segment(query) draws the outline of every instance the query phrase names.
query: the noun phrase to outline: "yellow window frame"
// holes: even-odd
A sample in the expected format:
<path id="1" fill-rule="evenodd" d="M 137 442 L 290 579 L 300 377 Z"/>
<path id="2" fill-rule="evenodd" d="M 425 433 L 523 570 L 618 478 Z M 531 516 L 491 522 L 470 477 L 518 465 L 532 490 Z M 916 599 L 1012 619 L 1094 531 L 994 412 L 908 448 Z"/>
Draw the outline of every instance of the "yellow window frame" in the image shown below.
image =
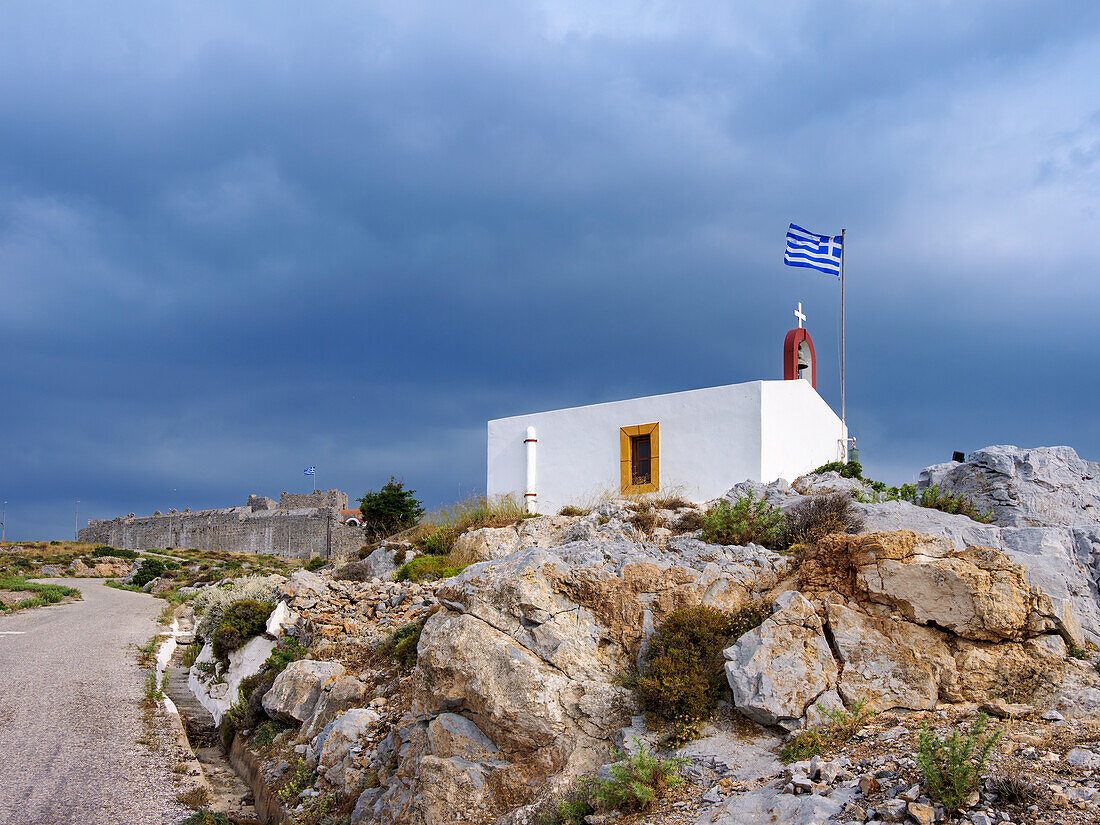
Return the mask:
<path id="1" fill-rule="evenodd" d="M 638 494 L 658 491 L 660 487 L 660 465 L 659 422 L 625 427 L 620 428 L 620 471 L 621 492 L 625 494 Z M 638 485 L 632 484 L 632 471 L 631 438 L 645 435 L 650 435 L 651 483 Z"/>

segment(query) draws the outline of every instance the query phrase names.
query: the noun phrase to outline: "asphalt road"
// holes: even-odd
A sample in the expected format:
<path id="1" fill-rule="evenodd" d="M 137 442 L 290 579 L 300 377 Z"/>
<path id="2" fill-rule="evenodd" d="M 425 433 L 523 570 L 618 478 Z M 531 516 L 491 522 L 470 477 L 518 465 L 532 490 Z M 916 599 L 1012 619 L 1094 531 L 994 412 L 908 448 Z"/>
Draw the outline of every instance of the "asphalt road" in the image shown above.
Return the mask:
<path id="1" fill-rule="evenodd" d="M 177 755 L 174 738 L 158 714 L 150 725 L 142 708 L 143 672 L 136 662 L 134 646 L 144 644 L 157 630 L 156 620 L 165 602 L 142 594 L 108 588 L 98 579 L 49 580 L 81 589 L 84 600 L 0 615 L 0 824 L 5 825 L 160 825 L 178 822 L 190 812 L 173 802 L 179 787 L 172 771 Z"/>

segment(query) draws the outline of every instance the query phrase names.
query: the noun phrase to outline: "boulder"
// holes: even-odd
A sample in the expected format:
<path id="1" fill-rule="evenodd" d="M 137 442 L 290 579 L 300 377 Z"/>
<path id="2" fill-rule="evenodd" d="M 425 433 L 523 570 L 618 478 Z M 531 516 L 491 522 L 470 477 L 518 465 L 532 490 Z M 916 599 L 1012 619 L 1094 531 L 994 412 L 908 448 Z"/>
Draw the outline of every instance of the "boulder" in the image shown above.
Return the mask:
<path id="1" fill-rule="evenodd" d="M 734 707 L 742 714 L 761 724 L 774 725 L 800 719 L 809 705 L 825 692 L 837 687 L 837 666 L 822 630 L 822 624 L 811 603 L 796 591 L 786 591 L 774 602 L 772 614 L 760 627 L 741 636 L 734 645 L 724 651 L 726 676 L 732 690 Z"/>
<path id="2" fill-rule="evenodd" d="M 406 542 L 382 542 L 382 544 L 370 553 L 366 558 L 351 562 L 338 569 L 337 578 L 355 581 L 368 581 L 375 579 L 386 581 L 392 580 L 393 576 L 403 564 L 419 555 L 412 545 Z"/>
<path id="3" fill-rule="evenodd" d="M 285 628 L 293 626 L 297 621 L 299 617 L 289 606 L 286 601 L 280 601 L 271 612 L 267 621 L 266 628 L 266 633 L 271 636 L 277 639 L 283 635 Z"/>
<path id="4" fill-rule="evenodd" d="M 275 680 L 271 688 L 263 697 L 263 708 L 271 716 L 292 724 L 305 723 L 313 713 L 324 687 L 345 675 L 344 667 L 336 662 L 305 660 L 291 662 Z"/>
<path id="5" fill-rule="evenodd" d="M 934 708 L 938 695 L 939 674 L 954 664 L 947 646 L 932 631 L 887 618 L 877 619 L 832 602 L 827 608 L 827 624 L 842 666 L 838 688 L 840 695 L 847 705 L 863 700 L 876 710 L 899 708 L 926 710 Z M 915 645 L 914 632 L 924 631 L 925 638 Z"/>
<path id="6" fill-rule="evenodd" d="M 519 535 L 514 524 L 503 527 L 489 527 L 472 530 L 461 535 L 455 540 L 452 557 L 458 564 L 469 564 L 503 558 L 519 548 Z"/>
<path id="7" fill-rule="evenodd" d="M 348 710 L 329 722 L 317 737 L 314 747 L 318 760 L 318 771 L 330 785 L 339 788 L 350 788 L 356 785 L 362 773 L 361 769 L 355 767 L 354 750 L 370 730 L 382 717 L 372 709 L 359 708 Z"/>
<path id="8" fill-rule="evenodd" d="M 308 740 L 315 738 L 336 716 L 363 703 L 366 697 L 367 688 L 362 682 L 352 676 L 344 675 L 324 683 L 312 713 L 302 727 L 301 738 Z"/>

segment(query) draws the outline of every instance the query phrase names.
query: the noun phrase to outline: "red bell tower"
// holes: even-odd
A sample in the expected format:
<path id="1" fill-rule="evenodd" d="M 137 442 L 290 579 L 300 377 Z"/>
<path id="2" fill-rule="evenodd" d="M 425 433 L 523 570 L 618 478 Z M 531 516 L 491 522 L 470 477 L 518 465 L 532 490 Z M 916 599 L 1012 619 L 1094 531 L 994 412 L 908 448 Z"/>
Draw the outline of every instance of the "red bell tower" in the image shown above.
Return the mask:
<path id="1" fill-rule="evenodd" d="M 812 340 L 807 331 L 802 325 L 806 318 L 802 311 L 801 301 L 794 314 L 798 321 L 798 327 L 787 332 L 784 343 L 783 362 L 784 380 L 794 380 L 805 377 L 801 372 L 808 369 L 811 386 L 816 390 L 816 359 Z"/>

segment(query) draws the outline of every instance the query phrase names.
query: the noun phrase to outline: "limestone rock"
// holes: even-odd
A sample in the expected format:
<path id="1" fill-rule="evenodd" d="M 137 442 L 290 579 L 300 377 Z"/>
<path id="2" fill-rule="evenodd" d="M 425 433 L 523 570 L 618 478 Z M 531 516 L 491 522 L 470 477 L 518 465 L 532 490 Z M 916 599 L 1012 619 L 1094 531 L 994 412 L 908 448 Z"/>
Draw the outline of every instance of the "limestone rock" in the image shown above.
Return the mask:
<path id="1" fill-rule="evenodd" d="M 843 667 L 839 682 L 839 692 L 847 704 L 865 699 L 874 709 L 905 708 L 915 710 L 933 709 L 937 701 L 940 672 L 954 664 L 947 646 L 930 631 L 924 630 L 925 637 L 914 645 L 913 633 L 919 629 L 891 619 L 875 619 L 838 604 L 829 604 L 827 610 L 828 626 Z"/>
<path id="2" fill-rule="evenodd" d="M 230 653 L 228 667 L 221 675 L 221 679 L 217 681 L 205 674 L 197 666 L 192 666 L 188 675 L 188 687 L 196 698 L 212 715 L 216 723 L 220 723 L 225 714 L 238 699 L 240 682 L 259 672 L 274 648 L 276 642 L 263 636 L 257 636 L 250 639 L 240 648 Z M 216 665 L 212 644 L 206 643 L 195 661 L 195 665 Z"/>
<path id="3" fill-rule="evenodd" d="M 489 527 L 472 530 L 461 535 L 454 541 L 453 558 L 457 563 L 468 564 L 502 558 L 516 551 L 519 545 L 519 535 L 514 525 L 503 527 Z"/>
<path id="4" fill-rule="evenodd" d="M 301 738 L 308 740 L 313 739 L 338 715 L 363 703 L 366 697 L 366 686 L 353 676 L 344 675 L 324 683 L 312 713 L 302 727 Z"/>
<path id="5" fill-rule="evenodd" d="M 987 641 L 1022 640 L 1055 628 L 1078 639 L 1081 631 L 1054 608 L 1050 600 L 1029 585 L 1023 568 L 1009 560 L 1003 552 L 985 547 L 971 547 L 958 552 L 946 538 L 919 535 L 910 531 L 858 535 L 833 534 L 820 541 L 804 562 L 800 572 L 803 584 L 813 590 L 831 590 L 891 607 L 911 622 L 943 628 L 963 638 Z"/>
<path id="6" fill-rule="evenodd" d="M 290 723 L 303 723 L 312 715 L 325 685 L 338 679 L 345 674 L 344 668 L 340 663 L 306 660 L 292 661 L 276 679 L 269 691 L 263 697 L 263 708 L 269 715 Z"/>
<path id="7" fill-rule="evenodd" d="M 314 746 L 318 757 L 318 772 L 322 774 L 327 782 L 336 787 L 345 787 L 355 785 L 360 772 L 356 771 L 354 776 L 348 774 L 353 771 L 353 751 L 375 723 L 381 719 L 375 710 L 359 708 L 346 711 L 331 721 L 318 736 Z"/>
<path id="8" fill-rule="evenodd" d="M 285 628 L 289 626 L 293 626 L 299 617 L 289 607 L 285 601 L 280 601 L 275 607 L 269 616 L 266 626 L 266 633 L 276 639 L 282 636 Z"/>
<path id="9" fill-rule="evenodd" d="M 845 805 L 855 794 L 849 789 L 836 789 L 828 796 L 813 794 L 792 795 L 783 793 L 779 788 L 766 787 L 761 789 L 734 795 L 731 800 L 707 816 L 701 817 L 697 822 L 712 825 L 774 825 L 779 822 L 785 825 L 822 825 L 842 811 Z"/>
<path id="10" fill-rule="evenodd" d="M 944 477 L 941 486 L 945 491 L 969 497 L 980 510 L 992 511 L 995 523 L 1004 527 L 1100 525 L 1100 463 L 1082 460 L 1072 448 L 1064 446 L 1023 449 L 1013 446 L 991 446 L 971 453 L 966 461 Z"/>
<path id="11" fill-rule="evenodd" d="M 430 722 L 427 729 L 429 744 L 432 754 L 442 758 L 459 758 L 471 761 L 481 761 L 500 751 L 473 721 L 454 713 L 442 713 Z"/>
<path id="12" fill-rule="evenodd" d="M 760 627 L 745 634 L 732 646 L 724 651 L 726 675 L 733 693 L 733 703 L 737 710 L 760 724 L 775 725 L 784 720 L 800 720 L 808 706 L 819 696 L 837 686 L 837 667 L 822 630 L 822 624 L 812 605 L 797 591 L 786 591 L 775 601 L 772 614 Z"/>

